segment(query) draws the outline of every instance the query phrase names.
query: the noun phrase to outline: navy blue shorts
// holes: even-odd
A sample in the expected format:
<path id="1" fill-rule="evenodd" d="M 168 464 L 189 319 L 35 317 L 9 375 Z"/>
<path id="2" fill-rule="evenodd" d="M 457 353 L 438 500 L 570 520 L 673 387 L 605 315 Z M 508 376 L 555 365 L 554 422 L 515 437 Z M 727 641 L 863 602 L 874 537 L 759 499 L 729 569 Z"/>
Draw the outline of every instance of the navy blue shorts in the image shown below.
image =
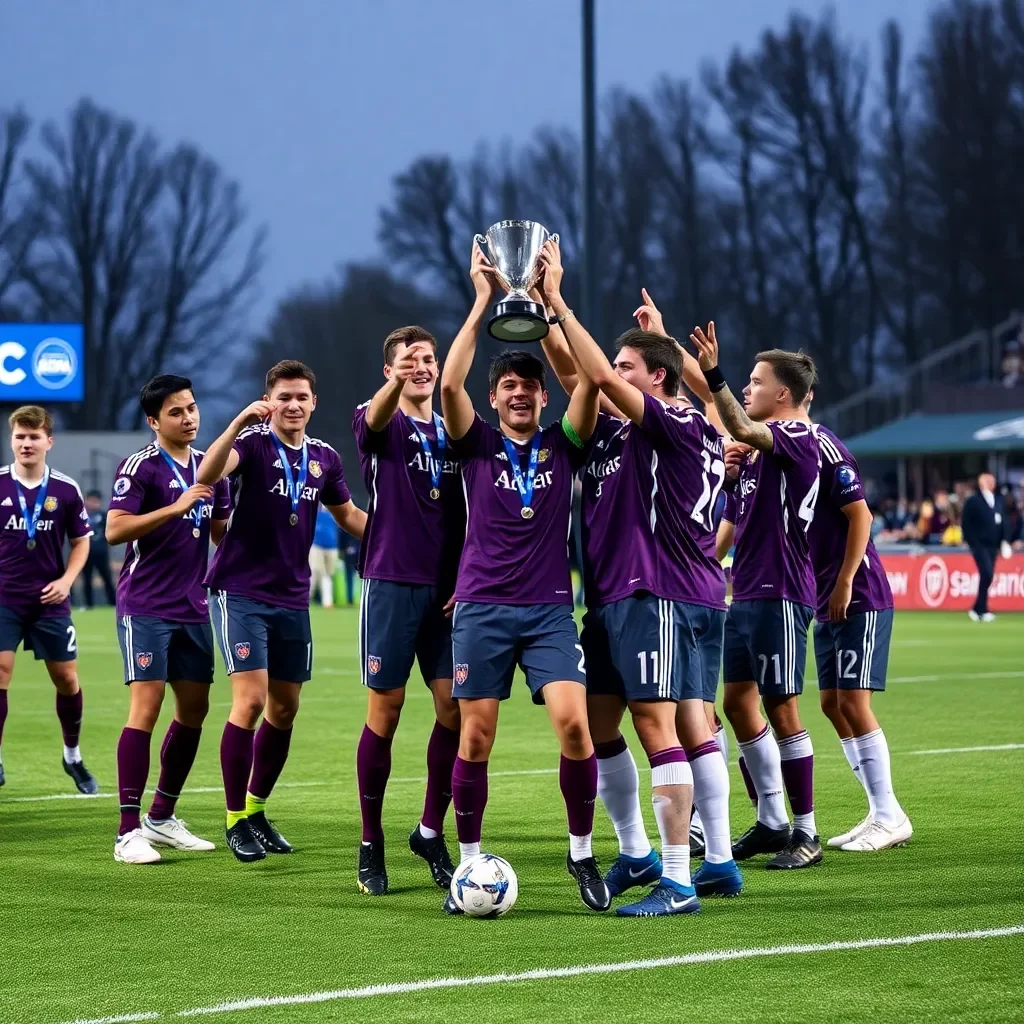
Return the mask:
<path id="1" fill-rule="evenodd" d="M 0 606 L 0 651 L 16 651 L 23 641 L 25 651 L 33 652 L 36 661 L 69 662 L 77 659 L 77 632 L 69 615 L 41 616 L 37 614 L 23 616 L 12 609 Z"/>
<path id="2" fill-rule="evenodd" d="M 266 670 L 270 678 L 284 682 L 302 683 L 311 679 L 313 650 L 308 609 L 298 610 L 272 605 L 243 596 L 221 591 L 211 595 L 210 606 L 214 629 L 228 675 L 245 671 Z"/>
<path id="3" fill-rule="evenodd" d="M 182 623 L 149 616 L 126 616 L 117 618 L 117 633 L 122 656 L 126 684 L 138 681 L 187 681 L 211 684 L 214 676 L 214 650 L 212 629 L 209 623 Z"/>
<path id="4" fill-rule="evenodd" d="M 418 660 L 423 679 L 427 684 L 436 679 L 452 680 L 453 674 L 451 621 L 443 613 L 444 597 L 440 596 L 437 587 L 365 578 L 359 610 L 359 642 L 360 672 L 363 685 L 380 690 L 400 688 L 407 684 L 414 660 Z"/>
<path id="5" fill-rule="evenodd" d="M 713 704 L 716 700 L 719 681 L 721 674 L 726 614 L 724 610 L 707 609 L 712 618 L 710 628 L 697 638 L 702 661 L 703 681 L 703 689 L 702 700 Z"/>
<path id="6" fill-rule="evenodd" d="M 814 647 L 819 689 L 866 689 L 884 691 L 894 610 L 888 609 L 856 614 L 841 622 L 817 622 L 814 633 Z"/>
<path id="7" fill-rule="evenodd" d="M 704 606 L 666 600 L 647 593 L 642 593 L 589 610 L 584 616 L 581 640 L 589 667 L 587 677 L 588 693 L 616 695 L 627 701 L 664 700 L 714 700 L 717 681 L 724 613 Z M 705 653 L 713 662 L 713 681 L 709 682 L 710 673 L 705 663 Z M 704 651 L 705 640 L 710 650 Z"/>
<path id="8" fill-rule="evenodd" d="M 522 668 L 535 703 L 543 704 L 542 688 L 549 682 L 574 681 L 586 685 L 584 656 L 570 605 L 552 604 L 516 606 L 460 602 L 455 605 L 452 630 L 454 671 L 453 696 L 458 699 L 495 698 L 503 700 L 510 696 L 514 672 L 517 664 Z"/>
<path id="9" fill-rule="evenodd" d="M 807 650 L 807 631 L 814 615 L 811 608 L 791 601 L 775 599 L 767 600 L 758 599 L 732 602 L 725 622 L 723 668 L 725 683 L 756 681 L 761 695 L 786 696 L 802 694 Z"/>

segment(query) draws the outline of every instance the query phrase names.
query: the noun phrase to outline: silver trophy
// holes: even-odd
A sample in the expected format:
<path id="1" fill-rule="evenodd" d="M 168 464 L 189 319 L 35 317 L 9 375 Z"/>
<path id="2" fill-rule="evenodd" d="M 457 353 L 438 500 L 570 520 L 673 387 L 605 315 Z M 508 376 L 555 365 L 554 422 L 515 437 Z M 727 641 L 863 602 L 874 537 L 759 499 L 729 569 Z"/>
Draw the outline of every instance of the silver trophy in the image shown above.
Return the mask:
<path id="1" fill-rule="evenodd" d="M 494 314 L 488 324 L 488 331 L 492 337 L 505 342 L 532 342 L 542 340 L 547 334 L 549 329 L 543 305 L 532 300 L 528 294 L 542 275 L 538 256 L 544 244 L 550 238 L 558 242 L 558 234 L 550 234 L 545 227 L 537 222 L 522 220 L 505 220 L 492 225 L 484 235 L 477 234 L 474 239 L 495 269 L 499 282 L 508 292 L 507 296 L 494 306 Z"/>

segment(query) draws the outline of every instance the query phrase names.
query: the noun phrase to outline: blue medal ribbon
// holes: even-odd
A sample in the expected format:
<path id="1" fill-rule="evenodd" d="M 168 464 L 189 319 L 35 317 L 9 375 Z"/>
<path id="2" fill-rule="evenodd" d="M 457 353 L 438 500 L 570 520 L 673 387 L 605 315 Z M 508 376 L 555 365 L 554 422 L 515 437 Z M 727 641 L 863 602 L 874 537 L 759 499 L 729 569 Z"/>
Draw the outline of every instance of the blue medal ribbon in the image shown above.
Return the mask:
<path id="1" fill-rule="evenodd" d="M 193 484 L 188 484 L 181 473 L 179 466 L 170 454 L 158 445 L 158 450 L 171 470 L 183 493 L 191 486 L 195 484 L 197 471 L 195 455 L 193 450 L 189 447 L 190 467 L 193 480 Z M 190 511 L 188 515 L 194 522 L 194 530 L 195 536 L 199 536 L 202 524 L 203 508 L 206 502 L 201 499 Z"/>
<path id="2" fill-rule="evenodd" d="M 38 524 L 46 499 L 50 474 L 49 466 L 45 466 L 42 480 L 39 486 L 31 515 L 29 515 L 26 497 L 20 482 L 12 469 L 11 476 L 14 481 L 27 536 L 27 546 L 30 550 L 35 548 L 36 544 L 35 536 Z"/>
<path id="3" fill-rule="evenodd" d="M 270 434 L 279 453 L 285 480 L 286 495 L 290 498 L 292 511 L 289 521 L 291 525 L 296 525 L 298 521 L 298 509 L 302 493 L 307 481 L 308 473 L 308 449 L 307 440 L 303 438 L 301 453 L 301 465 L 296 479 L 289 461 L 286 447 L 272 430 Z"/>
<path id="4" fill-rule="evenodd" d="M 502 434 L 502 438 L 509 463 L 517 489 L 520 494 L 522 504 L 521 515 L 523 519 L 531 519 L 535 511 L 531 508 L 537 466 L 539 461 L 539 452 L 541 440 L 541 433 L 539 429 L 534 435 L 530 452 L 529 460 L 525 478 L 520 466 L 519 457 L 519 452 L 514 444 L 506 435 Z"/>
<path id="5" fill-rule="evenodd" d="M 435 452 L 430 440 L 414 418 L 409 417 L 417 434 L 424 453 L 427 459 L 427 463 L 431 476 L 432 488 L 431 497 L 435 499 L 440 496 L 440 488 L 446 444 L 446 435 L 442 419 L 435 411 L 433 418 L 437 441 L 437 451 Z"/>

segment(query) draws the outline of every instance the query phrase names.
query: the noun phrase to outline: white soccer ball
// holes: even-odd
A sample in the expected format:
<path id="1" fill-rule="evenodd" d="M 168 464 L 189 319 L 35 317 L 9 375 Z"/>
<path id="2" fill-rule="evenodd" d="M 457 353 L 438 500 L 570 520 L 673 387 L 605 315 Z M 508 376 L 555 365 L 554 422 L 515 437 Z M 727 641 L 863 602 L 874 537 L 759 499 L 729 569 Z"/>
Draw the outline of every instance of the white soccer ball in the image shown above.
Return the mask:
<path id="1" fill-rule="evenodd" d="M 450 884 L 450 892 L 455 902 L 468 916 L 477 917 L 502 916 L 514 906 L 518 895 L 518 879 L 510 864 L 502 858 L 491 854 L 479 854 L 467 858 L 458 865 Z"/>

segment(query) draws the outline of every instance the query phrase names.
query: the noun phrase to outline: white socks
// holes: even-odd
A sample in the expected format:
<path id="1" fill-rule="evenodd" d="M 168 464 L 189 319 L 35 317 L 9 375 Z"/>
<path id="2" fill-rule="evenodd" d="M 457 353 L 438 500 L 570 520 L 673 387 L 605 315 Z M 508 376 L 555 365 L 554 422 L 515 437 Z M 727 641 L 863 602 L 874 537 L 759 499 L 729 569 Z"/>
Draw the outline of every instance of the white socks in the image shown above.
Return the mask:
<path id="1" fill-rule="evenodd" d="M 459 842 L 460 862 L 470 857 L 478 855 L 481 851 L 479 842 L 473 843 L 460 843 Z"/>
<path id="2" fill-rule="evenodd" d="M 82 759 L 79 746 L 70 747 L 64 744 L 63 749 L 63 753 L 64 761 L 69 764 L 81 763 Z"/>
<path id="3" fill-rule="evenodd" d="M 893 793 L 889 749 L 881 728 L 854 739 L 859 762 L 859 774 L 868 794 L 871 818 L 884 824 L 893 826 L 900 823 L 906 815 Z"/>
<path id="4" fill-rule="evenodd" d="M 661 840 L 662 878 L 684 888 L 691 885 L 689 862 L 689 843 L 676 844 L 669 842 L 672 819 L 678 815 L 678 807 L 673 808 L 674 798 L 654 792 L 652 800 Z M 682 797 L 681 788 L 694 785 L 691 767 L 687 761 L 673 761 L 652 767 L 652 789 L 656 791 L 664 787 L 671 787 Z"/>
<path id="5" fill-rule="evenodd" d="M 766 725 L 760 735 L 749 741 L 738 744 L 758 795 L 757 820 L 769 827 L 777 829 L 787 826 L 789 822 L 785 804 L 780 751 L 770 726 Z"/>
<path id="6" fill-rule="evenodd" d="M 592 833 L 585 836 L 577 836 L 569 833 L 570 851 L 570 856 L 573 861 L 577 862 L 592 857 Z"/>
<path id="7" fill-rule="evenodd" d="M 727 766 L 729 762 L 730 745 L 726 729 L 724 723 L 719 730 L 715 732 L 713 737 L 718 747 Z"/>
<path id="8" fill-rule="evenodd" d="M 646 833 L 639 797 L 639 774 L 631 752 L 627 749 L 610 757 L 597 759 L 598 773 L 598 794 L 611 820 L 618 839 L 620 854 L 639 859 L 650 854 L 652 847 Z"/>
<path id="9" fill-rule="evenodd" d="M 321 603 L 324 608 L 332 608 L 334 603 L 333 596 L 333 579 L 325 575 L 320 579 Z"/>
<path id="10" fill-rule="evenodd" d="M 697 757 L 690 761 L 693 776 L 694 800 L 700 808 L 704 834 L 705 850 L 705 860 L 710 863 L 723 863 L 732 860 L 729 811 L 730 781 L 725 761 L 718 750 Z"/>
<path id="11" fill-rule="evenodd" d="M 435 838 L 438 834 L 437 831 L 426 826 L 421 822 L 418 827 L 420 835 L 424 838 L 429 839 Z"/>

